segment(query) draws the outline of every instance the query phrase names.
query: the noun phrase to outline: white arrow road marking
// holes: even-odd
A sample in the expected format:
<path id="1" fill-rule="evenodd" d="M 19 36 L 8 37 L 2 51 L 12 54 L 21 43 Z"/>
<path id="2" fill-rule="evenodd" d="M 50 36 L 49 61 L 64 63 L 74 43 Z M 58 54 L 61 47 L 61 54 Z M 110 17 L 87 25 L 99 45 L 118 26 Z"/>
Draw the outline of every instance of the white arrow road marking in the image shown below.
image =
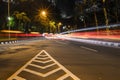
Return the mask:
<path id="1" fill-rule="evenodd" d="M 62 70 L 66 73 L 62 76 L 57 78 L 57 80 L 63 80 L 67 78 L 68 77 L 74 78 L 72 79 L 75 80 L 80 80 L 80 79 L 68 70 L 57 61 L 50 56 L 45 50 L 43 50 L 39 53 L 29 61 L 22 67 L 17 71 L 9 78 L 6 80 L 15 80 L 13 79 L 18 80 L 27 80 L 18 76 L 22 71 L 24 71 L 37 75 L 41 77 L 45 77 L 46 78 L 50 75 L 51 75 L 60 70 Z M 43 74 L 43 73 L 32 70 L 27 68 L 27 66 L 32 66 L 36 68 L 44 69 L 44 70 L 50 67 L 54 66 L 55 65 L 59 66 L 57 67 L 59 68 L 55 68 L 55 69 L 50 71 Z M 48 64 L 45 66 L 41 66 L 36 64 L 32 64 L 32 62 L 35 62 L 45 64 L 49 62 L 53 61 L 52 62 L 54 63 Z M 46 61 L 35 60 L 38 59 L 42 59 Z M 43 52 L 44 54 L 45 55 L 42 54 Z"/>

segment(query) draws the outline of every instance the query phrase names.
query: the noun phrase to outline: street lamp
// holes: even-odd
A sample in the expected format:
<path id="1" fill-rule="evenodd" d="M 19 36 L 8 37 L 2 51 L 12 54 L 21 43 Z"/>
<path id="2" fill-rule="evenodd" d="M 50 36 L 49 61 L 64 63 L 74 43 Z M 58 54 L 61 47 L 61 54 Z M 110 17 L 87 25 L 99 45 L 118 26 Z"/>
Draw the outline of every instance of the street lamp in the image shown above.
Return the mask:
<path id="1" fill-rule="evenodd" d="M 59 33 L 60 32 L 60 28 L 62 24 L 63 23 L 59 22 L 57 28 L 57 32 Z"/>
<path id="2" fill-rule="evenodd" d="M 11 19 L 11 17 L 8 17 L 8 21 L 12 20 Z"/>
<path id="3" fill-rule="evenodd" d="M 47 17 L 47 15 L 46 11 L 41 11 L 41 14 L 43 17 Z"/>
<path id="4" fill-rule="evenodd" d="M 8 20 L 9 22 L 11 18 L 10 17 L 10 0 L 8 0 Z M 9 33 L 9 41 L 11 36 L 10 35 L 10 25 L 8 25 Z"/>

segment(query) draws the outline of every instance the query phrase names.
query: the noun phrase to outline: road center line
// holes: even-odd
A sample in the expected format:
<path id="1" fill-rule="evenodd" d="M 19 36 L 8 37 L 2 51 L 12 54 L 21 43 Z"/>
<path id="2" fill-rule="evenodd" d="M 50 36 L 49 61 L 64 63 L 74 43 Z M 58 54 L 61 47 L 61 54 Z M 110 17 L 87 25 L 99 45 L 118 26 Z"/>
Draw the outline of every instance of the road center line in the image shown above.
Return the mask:
<path id="1" fill-rule="evenodd" d="M 80 46 L 81 48 L 89 50 L 95 52 L 99 52 L 97 50 L 90 48 L 82 46 Z"/>

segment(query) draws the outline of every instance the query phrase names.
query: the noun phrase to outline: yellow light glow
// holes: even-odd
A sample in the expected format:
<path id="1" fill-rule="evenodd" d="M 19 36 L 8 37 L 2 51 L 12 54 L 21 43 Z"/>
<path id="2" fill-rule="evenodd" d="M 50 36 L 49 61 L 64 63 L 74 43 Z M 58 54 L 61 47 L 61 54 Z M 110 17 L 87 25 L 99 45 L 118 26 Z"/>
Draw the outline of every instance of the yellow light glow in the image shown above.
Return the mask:
<path id="1" fill-rule="evenodd" d="M 11 33 L 24 33 L 20 31 L 9 30 L 1 30 L 0 32 Z"/>
<path id="2" fill-rule="evenodd" d="M 31 34 L 41 34 L 38 32 L 31 32 Z"/>
<path id="3" fill-rule="evenodd" d="M 62 24 L 63 23 L 59 22 L 58 25 L 61 26 Z"/>
<path id="4" fill-rule="evenodd" d="M 106 0 L 103 0 L 103 4 L 105 1 Z"/>
<path id="5" fill-rule="evenodd" d="M 43 11 L 41 12 L 42 16 L 46 17 L 46 11 Z"/>

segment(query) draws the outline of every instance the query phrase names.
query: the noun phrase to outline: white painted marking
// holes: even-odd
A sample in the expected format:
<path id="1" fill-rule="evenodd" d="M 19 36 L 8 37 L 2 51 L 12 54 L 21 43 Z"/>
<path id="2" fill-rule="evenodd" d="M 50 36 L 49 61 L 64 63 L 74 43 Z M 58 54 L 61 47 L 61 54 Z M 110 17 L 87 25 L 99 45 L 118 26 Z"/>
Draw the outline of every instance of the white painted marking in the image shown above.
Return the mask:
<path id="1" fill-rule="evenodd" d="M 29 72 L 36 75 L 43 77 L 46 77 L 62 69 L 60 68 L 56 68 L 58 69 L 55 69 L 45 74 L 43 74 L 39 72 L 34 71 L 29 69 L 24 69 L 24 71 Z"/>
<path id="2" fill-rule="evenodd" d="M 5 42 L 5 44 L 8 44 L 8 42 Z"/>
<path id="3" fill-rule="evenodd" d="M 47 55 L 39 55 L 38 58 L 39 56 L 43 57 L 47 57 Z"/>
<path id="4" fill-rule="evenodd" d="M 66 72 L 66 75 L 65 75 L 60 78 L 57 79 L 60 79 L 65 78 L 67 74 L 68 76 L 69 74 L 69 77 L 73 78 L 75 80 L 81 80 L 77 77 L 63 66 L 49 55 L 45 50 L 43 50 L 39 53 L 29 61 L 22 67 L 9 78 L 6 80 L 11 80 L 15 79 L 20 72 L 25 71 L 29 72 L 33 74 L 40 75 L 38 76 L 46 77 L 60 70 L 62 70 Z M 43 67 L 41 67 L 37 65 L 31 64 L 33 61 L 37 61 L 37 60 L 34 60 L 38 58 L 38 55 L 39 57 L 41 53 L 45 53 L 51 60 L 50 60 L 44 62 L 43 60 L 44 64 L 46 62 L 53 61 L 54 63 L 55 64 L 51 64 L 47 66 Z M 45 74 L 41 74 L 43 73 L 38 72 L 28 69 L 25 68 L 28 66 L 31 65 L 35 67 L 43 68 L 44 69 L 54 65 L 60 66 L 58 68 L 48 72 Z M 40 61 L 38 61 L 38 62 L 42 62 Z M 23 79 L 25 80 L 24 77 Z M 19 80 L 21 79 L 16 79 Z M 44 54 L 44 56 L 45 56 L 45 55 Z"/>
<path id="5" fill-rule="evenodd" d="M 4 42 L 1 42 L 1 44 L 4 44 Z"/>
<path id="6" fill-rule="evenodd" d="M 10 49 L 14 49 L 25 48 L 30 48 L 30 46 L 13 46 L 15 47 L 10 47 Z"/>
<path id="7" fill-rule="evenodd" d="M 33 62 L 34 62 L 45 63 L 43 64 L 48 63 L 53 61 L 51 60 L 45 61 L 33 60 Z"/>
<path id="8" fill-rule="evenodd" d="M 12 80 L 21 72 L 30 64 L 31 64 L 32 61 L 36 59 L 34 58 L 38 58 L 36 57 L 38 56 L 42 53 L 44 52 L 42 51 L 34 57 L 29 61 L 22 67 L 9 78 L 6 80 Z"/>
<path id="9" fill-rule="evenodd" d="M 58 43 L 62 44 L 66 44 L 68 43 L 56 41 Z"/>
<path id="10" fill-rule="evenodd" d="M 56 68 L 58 69 L 55 69 L 49 72 L 44 75 L 46 77 L 62 69 L 60 68 Z"/>
<path id="11" fill-rule="evenodd" d="M 50 58 L 49 57 L 41 58 L 38 57 L 37 59 L 45 60 Z"/>
<path id="12" fill-rule="evenodd" d="M 27 80 L 21 77 L 17 76 L 13 79 L 12 80 L 16 79 L 14 80 Z"/>
<path id="13" fill-rule="evenodd" d="M 44 67 L 33 64 L 28 64 L 31 66 L 43 69 L 44 69 L 48 68 L 57 64 L 54 63 L 46 66 L 44 66 Z"/>
<path id="14" fill-rule="evenodd" d="M 10 42 L 7 43 L 11 44 L 11 40 Z"/>
<path id="15" fill-rule="evenodd" d="M 64 75 L 57 79 L 58 80 L 63 80 L 67 78 L 68 77 L 70 76 L 67 74 Z"/>
<path id="16" fill-rule="evenodd" d="M 82 46 L 80 46 L 81 48 L 89 50 L 95 52 L 99 52 L 97 50 L 86 47 Z"/>
<path id="17" fill-rule="evenodd" d="M 62 65 L 57 61 L 50 56 L 45 50 L 43 50 L 55 63 L 61 68 L 68 74 L 75 80 L 81 80 L 72 73 L 68 70 Z"/>

